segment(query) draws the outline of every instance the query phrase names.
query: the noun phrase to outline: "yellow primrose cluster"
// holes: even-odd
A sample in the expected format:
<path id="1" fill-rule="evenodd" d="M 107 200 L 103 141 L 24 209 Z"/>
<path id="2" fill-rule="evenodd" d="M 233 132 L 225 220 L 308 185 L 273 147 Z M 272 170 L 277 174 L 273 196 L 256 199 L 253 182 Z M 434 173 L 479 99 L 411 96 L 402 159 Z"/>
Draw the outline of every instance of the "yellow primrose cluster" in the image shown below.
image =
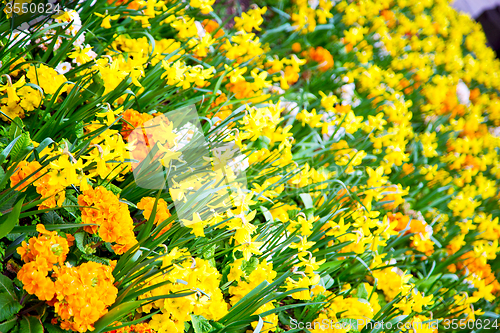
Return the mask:
<path id="1" fill-rule="evenodd" d="M 242 270 L 244 259 L 237 259 L 231 264 L 231 268 L 228 276 L 228 280 L 236 282 L 229 289 L 229 294 L 231 295 L 230 304 L 233 305 L 237 304 L 247 294 L 264 281 L 272 282 L 275 278 L 277 274 L 273 269 L 273 265 L 264 260 L 257 265 L 252 272 L 248 274 L 247 270 Z M 278 319 L 276 314 L 271 314 L 263 318 L 265 321 L 263 327 L 264 330 L 272 330 L 278 323 Z M 270 302 L 258 308 L 254 314 L 260 314 L 275 308 L 274 304 Z M 254 328 L 256 328 L 257 323 L 253 323 Z"/>
<path id="2" fill-rule="evenodd" d="M 144 288 L 160 283 L 164 285 L 141 295 L 139 299 L 167 294 L 166 299 L 161 299 L 142 307 L 141 312 L 150 313 L 152 309 L 158 309 L 162 312 L 154 315 L 148 325 L 157 332 L 184 332 L 184 323 L 189 320 L 191 315 L 199 315 L 211 320 L 217 320 L 223 317 L 227 312 L 227 305 L 219 288 L 220 280 L 220 273 L 204 259 L 191 257 L 187 251 L 174 248 L 162 260 L 162 266 L 165 270 L 164 274 L 151 279 L 145 284 Z M 176 297 L 177 293 L 187 292 L 190 296 Z M 171 282 L 166 284 L 161 282 Z"/>

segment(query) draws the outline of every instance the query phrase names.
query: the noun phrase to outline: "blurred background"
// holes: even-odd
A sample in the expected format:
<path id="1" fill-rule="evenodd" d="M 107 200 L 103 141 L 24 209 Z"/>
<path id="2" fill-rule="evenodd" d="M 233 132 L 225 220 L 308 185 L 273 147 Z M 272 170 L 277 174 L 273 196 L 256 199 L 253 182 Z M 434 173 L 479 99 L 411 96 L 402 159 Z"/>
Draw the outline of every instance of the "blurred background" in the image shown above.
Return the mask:
<path id="1" fill-rule="evenodd" d="M 481 23 L 491 48 L 495 50 L 498 59 L 500 56 L 500 0 L 455 0 L 452 5 L 457 9 L 468 14 L 477 21 Z"/>

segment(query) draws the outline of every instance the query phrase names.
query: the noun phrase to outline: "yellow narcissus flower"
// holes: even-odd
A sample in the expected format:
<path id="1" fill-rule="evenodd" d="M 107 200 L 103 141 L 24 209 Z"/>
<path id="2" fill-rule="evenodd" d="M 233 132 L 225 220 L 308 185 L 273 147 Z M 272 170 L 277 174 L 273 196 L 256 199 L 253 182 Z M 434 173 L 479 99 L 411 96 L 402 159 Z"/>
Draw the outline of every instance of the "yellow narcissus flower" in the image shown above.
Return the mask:
<path id="1" fill-rule="evenodd" d="M 105 14 L 101 14 L 96 12 L 95 15 L 103 19 L 101 23 L 101 27 L 108 29 L 112 28 L 111 27 L 110 21 L 113 20 L 117 20 L 120 16 L 120 14 L 113 15 L 109 15 L 106 10 L 106 12 Z"/>
<path id="2" fill-rule="evenodd" d="M 74 62 L 80 65 L 88 62 L 95 58 L 95 54 L 94 54 L 91 46 L 87 46 L 85 47 L 78 47 L 72 52 L 68 54 L 68 57 L 72 58 Z"/>

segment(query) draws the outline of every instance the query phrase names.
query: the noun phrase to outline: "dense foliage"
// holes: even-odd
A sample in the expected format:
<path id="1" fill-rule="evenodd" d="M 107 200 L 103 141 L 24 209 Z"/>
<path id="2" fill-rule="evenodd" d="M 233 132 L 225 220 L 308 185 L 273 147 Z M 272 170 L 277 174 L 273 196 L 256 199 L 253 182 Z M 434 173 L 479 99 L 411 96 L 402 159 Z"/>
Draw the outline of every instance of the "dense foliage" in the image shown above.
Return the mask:
<path id="1" fill-rule="evenodd" d="M 60 1 L 61 11 L 53 15 L 21 11 L 40 0 L 3 1 L 0 21 L 0 332 L 195 332 L 398 332 L 398 322 L 413 326 L 413 332 L 441 332 L 497 331 L 500 318 L 499 249 L 500 109 L 500 63 L 488 47 L 479 25 L 451 8 L 446 0 L 259 1 L 242 10 L 238 2 L 156 0 Z M 239 15 L 226 18 L 229 6 Z M 384 321 L 393 327 L 371 325 Z"/>

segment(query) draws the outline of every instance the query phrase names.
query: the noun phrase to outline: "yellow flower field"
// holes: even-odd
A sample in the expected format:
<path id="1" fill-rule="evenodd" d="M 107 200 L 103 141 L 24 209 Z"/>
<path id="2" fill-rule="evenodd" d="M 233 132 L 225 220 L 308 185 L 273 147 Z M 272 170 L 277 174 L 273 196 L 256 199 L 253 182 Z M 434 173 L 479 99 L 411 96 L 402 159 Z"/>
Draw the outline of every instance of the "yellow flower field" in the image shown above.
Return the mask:
<path id="1" fill-rule="evenodd" d="M 500 247 L 500 62 L 488 46 L 480 25 L 452 8 L 447 0 L 260 0 L 248 4 L 236 1 L 186 0 L 3 0 L 0 11 L 0 332 L 230 333 L 235 332 L 378 332 L 497 332 L 500 326 Z"/>

